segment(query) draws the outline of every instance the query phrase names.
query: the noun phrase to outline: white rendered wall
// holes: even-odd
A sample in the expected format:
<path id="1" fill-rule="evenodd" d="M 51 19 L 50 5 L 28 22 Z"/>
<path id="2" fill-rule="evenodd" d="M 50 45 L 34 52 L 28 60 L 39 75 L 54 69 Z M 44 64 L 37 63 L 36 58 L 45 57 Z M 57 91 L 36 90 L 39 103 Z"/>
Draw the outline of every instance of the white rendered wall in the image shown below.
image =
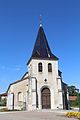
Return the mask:
<path id="1" fill-rule="evenodd" d="M 63 109 L 63 98 L 62 91 L 63 93 L 62 88 L 61 78 L 59 77 L 57 78 L 58 82 L 58 93 L 59 105 L 58 107 L 61 109 Z"/>
<path id="2" fill-rule="evenodd" d="M 32 78 L 32 109 L 35 110 L 36 108 L 36 79 L 34 78 Z"/>
<path id="3" fill-rule="evenodd" d="M 28 81 L 28 79 L 26 79 L 24 80 L 11 85 L 8 91 L 8 95 L 7 106 L 8 109 L 11 109 L 10 105 L 11 107 L 11 104 L 12 98 L 10 97 L 13 92 L 14 96 L 14 109 L 21 109 L 21 106 L 19 105 L 18 94 L 20 91 L 22 94 L 22 98 L 21 102 L 23 103 L 27 101 L 27 96 L 26 95 L 28 94 L 26 94 L 28 90 L 28 85 L 27 87 Z M 23 106 L 22 105 L 22 107 L 23 107 Z"/>
<path id="4" fill-rule="evenodd" d="M 43 86 L 44 88 L 44 86 L 49 88 L 51 93 L 51 109 L 54 109 L 58 107 L 59 105 L 59 101 L 58 96 L 59 98 L 58 87 L 57 81 L 58 73 L 58 61 L 48 60 L 40 60 L 32 59 L 28 67 L 29 67 L 29 72 L 31 73 L 28 73 L 32 76 L 30 77 L 35 77 L 37 81 L 37 86 L 38 100 L 38 106 L 40 110 L 42 106 L 41 105 L 41 90 Z M 38 63 L 40 63 L 41 62 L 43 66 L 43 71 L 42 72 L 38 72 Z M 48 63 L 51 63 L 52 65 L 52 72 L 48 72 Z M 45 80 L 45 79 L 47 79 L 46 83 Z"/>
<path id="5" fill-rule="evenodd" d="M 7 101 L 7 108 L 11 110 L 13 109 L 13 94 L 8 94 Z"/>

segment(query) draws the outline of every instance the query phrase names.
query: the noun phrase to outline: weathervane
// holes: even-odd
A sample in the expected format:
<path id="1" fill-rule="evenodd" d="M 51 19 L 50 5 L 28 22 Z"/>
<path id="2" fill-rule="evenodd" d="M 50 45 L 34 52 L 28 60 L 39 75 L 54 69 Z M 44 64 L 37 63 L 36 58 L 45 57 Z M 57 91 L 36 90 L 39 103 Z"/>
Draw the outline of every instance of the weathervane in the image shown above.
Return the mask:
<path id="1" fill-rule="evenodd" d="M 40 15 L 40 28 L 42 25 L 42 15 Z"/>

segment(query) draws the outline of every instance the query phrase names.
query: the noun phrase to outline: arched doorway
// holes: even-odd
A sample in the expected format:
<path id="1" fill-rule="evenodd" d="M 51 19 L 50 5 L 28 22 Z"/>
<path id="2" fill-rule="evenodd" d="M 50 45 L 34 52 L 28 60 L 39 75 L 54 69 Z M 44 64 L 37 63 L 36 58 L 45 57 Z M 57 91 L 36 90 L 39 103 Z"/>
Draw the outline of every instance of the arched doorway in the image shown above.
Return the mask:
<path id="1" fill-rule="evenodd" d="M 41 97 L 42 109 L 50 109 L 51 107 L 51 101 L 50 96 L 51 98 L 50 93 L 50 92 L 49 88 L 43 88 L 41 92 Z"/>

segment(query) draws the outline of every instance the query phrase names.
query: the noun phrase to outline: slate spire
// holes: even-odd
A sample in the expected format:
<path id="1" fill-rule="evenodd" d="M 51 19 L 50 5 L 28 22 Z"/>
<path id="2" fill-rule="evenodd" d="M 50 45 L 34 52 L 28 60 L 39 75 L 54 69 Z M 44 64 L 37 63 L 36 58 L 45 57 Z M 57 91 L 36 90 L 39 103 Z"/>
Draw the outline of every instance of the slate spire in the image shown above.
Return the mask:
<path id="1" fill-rule="evenodd" d="M 38 33 L 35 43 L 32 53 L 32 55 L 29 61 L 28 62 L 33 58 L 34 59 L 49 59 L 58 60 L 58 58 L 53 54 L 52 53 L 48 44 L 48 42 L 44 32 L 42 24 L 40 22 L 40 27 Z"/>
<path id="2" fill-rule="evenodd" d="M 43 28 L 41 23 L 40 26 L 36 40 L 32 54 L 32 57 L 47 58 L 52 58 L 57 59 L 57 57 L 53 55 L 48 44 L 48 41 L 47 41 Z"/>

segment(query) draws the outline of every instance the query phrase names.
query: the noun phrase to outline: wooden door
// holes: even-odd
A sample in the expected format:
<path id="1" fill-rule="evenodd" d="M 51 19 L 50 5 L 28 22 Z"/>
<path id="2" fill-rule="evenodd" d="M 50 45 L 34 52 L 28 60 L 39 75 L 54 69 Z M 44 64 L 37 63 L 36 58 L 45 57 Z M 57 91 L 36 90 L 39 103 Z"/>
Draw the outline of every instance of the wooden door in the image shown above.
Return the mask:
<path id="1" fill-rule="evenodd" d="M 41 92 L 41 97 L 42 105 L 42 109 L 50 109 L 51 107 L 50 92 L 51 91 L 47 88 L 43 88 Z"/>

